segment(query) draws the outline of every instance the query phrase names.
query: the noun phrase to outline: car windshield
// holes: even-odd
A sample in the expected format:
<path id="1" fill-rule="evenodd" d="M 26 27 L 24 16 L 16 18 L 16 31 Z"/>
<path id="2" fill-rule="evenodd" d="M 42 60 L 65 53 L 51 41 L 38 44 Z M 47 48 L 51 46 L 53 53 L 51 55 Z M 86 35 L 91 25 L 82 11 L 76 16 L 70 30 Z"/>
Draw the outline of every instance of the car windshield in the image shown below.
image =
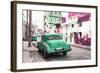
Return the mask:
<path id="1" fill-rule="evenodd" d="M 49 35 L 47 39 L 50 40 L 59 40 L 63 38 L 59 35 L 51 35 L 50 37 Z"/>

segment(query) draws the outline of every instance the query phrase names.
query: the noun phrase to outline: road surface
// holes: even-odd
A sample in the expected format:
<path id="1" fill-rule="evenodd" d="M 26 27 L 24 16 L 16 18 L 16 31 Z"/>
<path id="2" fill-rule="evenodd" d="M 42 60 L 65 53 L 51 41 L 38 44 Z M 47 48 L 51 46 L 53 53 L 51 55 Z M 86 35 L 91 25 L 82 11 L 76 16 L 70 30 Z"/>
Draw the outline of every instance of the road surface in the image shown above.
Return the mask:
<path id="1" fill-rule="evenodd" d="M 26 62 L 36 62 L 49 61 L 63 61 L 76 60 L 84 60 L 91 59 L 91 50 L 87 50 L 83 48 L 80 48 L 71 46 L 72 50 L 67 53 L 68 54 L 64 56 L 60 53 L 61 54 L 52 54 L 48 56 L 50 57 L 46 58 L 43 58 L 42 54 L 37 51 L 39 50 L 33 51 L 31 51 L 23 50 L 23 54 L 22 52 L 23 56 L 23 60 L 24 64 Z"/>

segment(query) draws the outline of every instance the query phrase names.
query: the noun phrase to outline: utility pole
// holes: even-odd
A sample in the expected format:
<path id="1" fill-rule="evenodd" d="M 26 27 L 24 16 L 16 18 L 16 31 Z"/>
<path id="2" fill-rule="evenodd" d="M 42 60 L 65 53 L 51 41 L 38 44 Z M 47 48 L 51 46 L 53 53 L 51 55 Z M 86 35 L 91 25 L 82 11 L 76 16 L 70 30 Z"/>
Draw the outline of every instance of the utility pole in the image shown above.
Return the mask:
<path id="1" fill-rule="evenodd" d="M 28 10 L 26 10 L 26 19 L 27 17 L 26 26 L 26 32 L 25 33 L 26 41 L 28 41 Z"/>
<path id="2" fill-rule="evenodd" d="M 33 11 L 29 10 L 29 38 L 28 47 L 31 47 L 31 41 L 32 37 L 31 32 L 32 32 L 31 28 L 32 24 L 32 12 Z"/>

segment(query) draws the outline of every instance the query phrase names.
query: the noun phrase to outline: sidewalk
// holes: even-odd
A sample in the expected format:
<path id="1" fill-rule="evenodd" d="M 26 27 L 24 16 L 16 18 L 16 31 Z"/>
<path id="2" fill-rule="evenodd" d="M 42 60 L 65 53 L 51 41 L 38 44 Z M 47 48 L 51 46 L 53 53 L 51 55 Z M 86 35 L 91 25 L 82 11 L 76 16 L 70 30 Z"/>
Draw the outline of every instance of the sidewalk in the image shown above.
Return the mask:
<path id="1" fill-rule="evenodd" d="M 35 42 L 31 42 L 31 47 L 28 47 L 28 42 L 26 41 L 24 41 L 22 42 L 23 46 L 22 44 L 23 50 L 30 51 L 38 51 L 38 47 L 37 49 L 36 46 L 32 45 L 36 43 Z"/>
<path id="2" fill-rule="evenodd" d="M 32 44 L 35 44 L 36 46 L 36 42 L 31 42 L 31 47 L 28 47 L 28 42 L 24 41 L 23 42 L 23 51 L 22 55 L 23 53 L 22 57 L 23 55 L 22 60 L 25 64 L 26 63 L 39 62 L 45 61 L 42 57 L 40 53 L 38 53 L 38 48 L 35 48 L 37 47 Z"/>
<path id="3" fill-rule="evenodd" d="M 76 44 L 69 44 L 72 46 L 84 49 L 89 50 L 91 50 L 91 46 L 87 46 Z"/>

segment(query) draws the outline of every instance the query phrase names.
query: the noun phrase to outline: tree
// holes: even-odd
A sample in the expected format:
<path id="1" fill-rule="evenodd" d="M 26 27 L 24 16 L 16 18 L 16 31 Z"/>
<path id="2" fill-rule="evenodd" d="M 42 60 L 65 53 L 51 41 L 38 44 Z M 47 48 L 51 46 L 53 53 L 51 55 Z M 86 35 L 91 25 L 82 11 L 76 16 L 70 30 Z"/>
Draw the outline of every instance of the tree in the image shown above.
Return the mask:
<path id="1" fill-rule="evenodd" d="M 29 10 L 29 35 L 28 39 L 29 37 L 28 47 L 31 47 L 31 41 L 32 37 L 31 32 L 32 32 L 31 28 L 32 24 L 32 12 L 33 11 Z"/>
<path id="2" fill-rule="evenodd" d="M 26 10 L 26 15 L 27 19 L 26 24 L 26 32 L 25 33 L 26 41 L 28 41 L 28 10 Z"/>

